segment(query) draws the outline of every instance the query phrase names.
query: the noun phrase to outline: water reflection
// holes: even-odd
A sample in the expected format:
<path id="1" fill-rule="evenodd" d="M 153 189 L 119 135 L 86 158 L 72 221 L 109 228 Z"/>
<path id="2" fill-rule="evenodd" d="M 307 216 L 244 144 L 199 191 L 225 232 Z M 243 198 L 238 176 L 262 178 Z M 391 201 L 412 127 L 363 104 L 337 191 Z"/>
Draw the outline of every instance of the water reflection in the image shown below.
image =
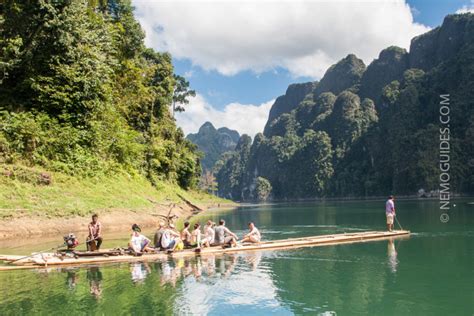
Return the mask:
<path id="1" fill-rule="evenodd" d="M 472 241 L 474 222 L 472 207 L 458 203 L 448 224 L 440 224 L 437 201 L 400 201 L 399 212 L 405 226 L 414 232 L 411 238 L 403 243 L 399 240 L 361 243 L 346 245 L 213 257 L 204 255 L 200 258 L 148 263 L 150 270 L 141 265 L 136 266 L 125 263 L 100 266 L 100 273 L 82 266 L 77 271 L 50 267 L 33 271 L 19 270 L 0 274 L 0 315 L 35 314 L 43 315 L 70 314 L 114 315 L 189 314 L 231 315 L 236 314 L 262 315 L 277 314 L 322 314 L 334 311 L 341 315 L 391 314 L 396 315 L 474 315 L 472 278 L 466 277 L 472 275 L 474 245 Z M 338 203 L 308 207 L 301 205 L 262 207 L 223 214 L 216 214 L 214 220 L 225 219 L 232 228 L 244 227 L 248 221 L 258 222 L 268 240 L 334 233 L 352 230 L 383 230 L 383 224 L 380 220 L 380 201 L 370 202 Z M 32 252 L 25 248 L 17 248 L 18 254 Z M 441 291 L 438 284 L 455 291 Z M 46 249 L 49 245 L 38 245 L 37 249 Z"/>
<path id="2" fill-rule="evenodd" d="M 76 268 L 74 269 L 67 269 L 66 272 L 67 276 L 66 281 L 67 286 L 70 291 L 75 290 L 78 280 L 78 269 Z"/>
<path id="3" fill-rule="evenodd" d="M 398 254 L 395 245 L 394 239 L 392 238 L 391 237 L 388 241 L 387 247 L 388 263 L 389 266 L 392 273 L 396 273 L 397 271 L 398 264 L 399 262 L 397 256 Z"/>
<path id="4" fill-rule="evenodd" d="M 175 314 L 206 314 L 213 313 L 224 314 L 226 308 L 238 306 L 239 311 L 251 310 L 257 307 L 262 308 L 266 307 L 278 309 L 282 307 L 277 294 L 277 289 L 266 261 L 262 263 L 262 251 L 244 254 L 234 255 L 230 254 L 222 256 L 207 256 L 193 260 L 189 263 L 202 271 L 200 277 L 184 277 L 180 283 L 180 295 L 177 299 L 183 304 L 175 304 Z"/>
<path id="5" fill-rule="evenodd" d="M 147 276 L 151 271 L 150 267 L 149 266 L 146 262 L 136 262 L 138 263 L 133 263 L 130 265 L 131 275 L 132 282 L 136 284 L 141 283 L 143 283 Z"/>
<path id="6" fill-rule="evenodd" d="M 155 262 L 155 268 L 160 274 L 160 281 L 161 285 L 167 284 L 175 287 L 180 280 L 185 278 L 192 277 L 195 281 L 200 282 L 204 277 L 206 281 L 209 278 L 223 277 L 224 278 L 230 276 L 233 272 L 236 265 L 238 263 L 239 257 L 235 255 L 216 256 L 208 255 L 207 256 L 188 259 L 181 258 L 173 261 Z M 256 260 L 252 260 L 248 262 L 255 267 Z"/>
<path id="7" fill-rule="evenodd" d="M 89 282 L 90 292 L 93 296 L 94 298 L 99 299 L 101 298 L 102 292 L 102 282 L 103 278 L 102 273 L 99 268 L 100 267 L 92 267 L 87 270 L 87 271 L 86 275 Z"/>

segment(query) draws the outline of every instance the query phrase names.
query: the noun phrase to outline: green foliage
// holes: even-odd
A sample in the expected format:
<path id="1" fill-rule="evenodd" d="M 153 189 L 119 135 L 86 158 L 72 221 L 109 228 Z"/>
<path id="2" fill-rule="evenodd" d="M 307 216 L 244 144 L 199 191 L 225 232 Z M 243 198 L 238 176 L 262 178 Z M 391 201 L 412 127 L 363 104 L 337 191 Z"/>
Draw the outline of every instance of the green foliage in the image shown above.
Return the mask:
<path id="1" fill-rule="evenodd" d="M 177 128 L 169 110 L 174 100 L 186 104 L 186 97 L 190 96 L 189 83 L 174 74 L 170 54 L 156 52 L 143 46 L 144 34 L 134 15 L 130 0 L 99 1 L 40 1 L 27 2 L 7 1 L 2 6 L 0 25 L 2 36 L 0 40 L 0 69 L 4 75 L 0 80 L 0 157 L 2 162 L 44 166 L 49 170 L 85 177 L 91 177 L 124 171 L 130 174 L 140 174 L 145 176 L 154 184 L 164 181 L 178 184 L 185 189 L 196 187 L 200 172 L 199 156 L 194 145 L 185 139 L 181 130 Z"/>
<path id="2" fill-rule="evenodd" d="M 185 111 L 184 105 L 189 103 L 188 97 L 194 97 L 197 93 L 193 90 L 189 89 L 190 83 L 183 77 L 178 75 L 174 75 L 174 77 L 176 84 L 173 95 L 173 112 L 181 112 Z"/>
<path id="3" fill-rule="evenodd" d="M 257 198 L 258 201 L 265 201 L 270 197 L 272 189 L 271 183 L 266 179 L 262 177 L 257 177 L 256 181 L 255 194 Z"/>
<path id="4" fill-rule="evenodd" d="M 225 157 L 225 160 L 216 164 L 223 166 L 216 170 L 216 176 L 219 187 L 219 192 L 222 197 L 230 197 L 231 199 L 240 200 L 244 198 L 242 191 L 242 185 L 244 184 L 244 180 L 246 169 L 250 155 L 251 143 L 251 138 L 247 135 L 242 135 L 236 147 L 235 152 Z"/>

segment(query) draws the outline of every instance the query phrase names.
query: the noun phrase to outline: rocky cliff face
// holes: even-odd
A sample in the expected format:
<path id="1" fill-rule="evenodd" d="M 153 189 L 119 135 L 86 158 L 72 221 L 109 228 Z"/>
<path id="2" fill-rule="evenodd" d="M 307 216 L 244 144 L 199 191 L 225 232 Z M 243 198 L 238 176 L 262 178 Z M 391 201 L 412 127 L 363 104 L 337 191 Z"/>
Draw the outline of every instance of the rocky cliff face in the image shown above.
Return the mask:
<path id="1" fill-rule="evenodd" d="M 447 15 L 442 26 L 413 39 L 409 53 L 399 47 L 387 47 L 367 68 L 362 61 L 352 54 L 330 67 L 320 82 L 291 85 L 284 96 L 278 98 L 272 108 L 263 134 L 257 134 L 253 143 L 245 142 L 244 150 L 237 151 L 225 158 L 218 173 L 219 193 L 229 198 L 252 199 L 256 197 L 255 184 L 257 177 L 267 180 L 273 189 L 272 196 L 277 199 L 318 197 L 325 196 L 363 196 L 395 194 L 416 194 L 420 188 L 429 191 L 439 187 L 439 103 L 441 94 L 451 94 L 451 116 L 450 136 L 453 143 L 451 155 L 451 189 L 458 192 L 474 192 L 474 176 L 466 166 L 474 155 L 473 135 L 474 127 L 474 14 Z"/>
<path id="2" fill-rule="evenodd" d="M 330 67 L 314 90 L 314 94 L 318 95 L 324 92 L 331 92 L 336 95 L 343 91 L 352 87 L 358 84 L 366 68 L 364 62 L 353 54 L 349 54 L 349 55 Z"/>
<path id="3" fill-rule="evenodd" d="M 217 129 L 209 122 L 205 122 L 200 128 L 197 134 L 190 134 L 186 137 L 188 139 L 198 146 L 198 148 L 204 155 L 201 161 L 202 168 L 206 170 L 211 170 L 215 163 L 224 152 L 231 151 L 235 149 L 240 137 L 239 132 L 224 127 Z"/>
<path id="4" fill-rule="evenodd" d="M 267 123 L 265 127 L 265 131 L 267 130 L 267 126 L 275 119 L 281 115 L 290 112 L 298 106 L 301 101 L 305 98 L 307 94 L 311 92 L 314 88 L 315 83 L 311 82 L 306 83 L 292 84 L 287 89 L 285 95 L 279 96 L 275 101 L 270 111 L 269 116 Z"/>
<path id="5" fill-rule="evenodd" d="M 409 68 L 409 59 L 408 54 L 405 49 L 393 46 L 391 46 L 380 53 L 378 58 L 373 61 L 367 68 L 362 77 L 361 81 L 361 85 L 359 93 L 362 98 L 371 98 L 376 104 L 380 105 L 382 90 L 385 86 L 395 80 L 399 80 L 402 78 L 404 71 Z"/>
<path id="6" fill-rule="evenodd" d="M 462 46 L 473 42 L 474 38 L 474 23 L 469 13 L 458 15 L 449 15 L 445 18 L 441 27 L 438 27 L 431 31 L 416 37 L 412 39 L 410 47 L 410 54 L 409 56 L 410 68 L 418 68 L 427 71 L 439 64 L 448 60 L 456 56 Z"/>
<path id="7" fill-rule="evenodd" d="M 274 136 L 278 135 L 283 136 L 289 127 L 296 124 L 293 117 L 289 114 L 294 110 L 298 111 L 300 115 L 304 115 L 304 112 L 318 111 L 325 111 L 329 110 L 318 105 L 317 99 L 326 93 L 330 93 L 336 95 L 347 89 L 357 90 L 361 79 L 366 67 L 362 60 L 358 58 L 354 55 L 350 54 L 339 62 L 331 66 L 326 72 L 320 82 L 313 82 L 295 85 L 291 85 L 288 89 L 285 95 L 278 97 L 271 109 L 268 121 L 263 132 L 265 136 Z"/>

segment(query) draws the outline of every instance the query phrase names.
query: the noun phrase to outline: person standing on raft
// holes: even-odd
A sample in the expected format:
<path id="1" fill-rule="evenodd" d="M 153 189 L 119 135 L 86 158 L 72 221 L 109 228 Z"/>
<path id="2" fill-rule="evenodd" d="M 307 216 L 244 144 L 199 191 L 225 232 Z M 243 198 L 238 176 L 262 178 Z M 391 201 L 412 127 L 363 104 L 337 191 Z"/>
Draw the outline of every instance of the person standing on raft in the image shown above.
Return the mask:
<path id="1" fill-rule="evenodd" d="M 387 230 L 391 232 L 393 229 L 394 217 L 396 216 L 394 202 L 394 198 L 391 194 L 386 202 L 385 206 L 386 214 L 386 218 Z"/>
<path id="2" fill-rule="evenodd" d="M 92 215 L 92 220 L 89 224 L 88 226 L 89 234 L 86 241 L 87 251 L 96 251 L 100 250 L 100 247 L 103 241 L 102 235 L 101 234 L 102 230 L 102 226 L 100 222 L 98 220 L 98 216 L 99 215 L 96 214 Z"/>

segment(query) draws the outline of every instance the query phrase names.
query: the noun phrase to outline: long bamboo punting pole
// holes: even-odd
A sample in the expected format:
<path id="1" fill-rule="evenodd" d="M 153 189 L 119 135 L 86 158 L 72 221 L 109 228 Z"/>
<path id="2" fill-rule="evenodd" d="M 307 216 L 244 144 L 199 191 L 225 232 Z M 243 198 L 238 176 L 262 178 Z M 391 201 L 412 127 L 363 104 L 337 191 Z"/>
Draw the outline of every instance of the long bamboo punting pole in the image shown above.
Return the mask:
<path id="1" fill-rule="evenodd" d="M 164 253 L 144 254 L 141 256 L 123 255 L 106 257 L 101 256 L 93 257 L 81 257 L 77 258 L 67 257 L 58 257 L 51 254 L 42 256 L 41 258 L 33 258 L 26 262 L 15 262 L 16 266 L 0 266 L 0 271 L 5 270 L 35 268 L 50 266 L 80 265 L 87 264 L 108 263 L 129 262 L 159 260 L 167 260 L 170 256 L 175 258 L 187 257 L 224 254 L 229 253 L 237 253 L 251 251 L 262 251 L 291 249 L 305 247 L 311 247 L 343 244 L 387 239 L 401 237 L 406 237 L 410 235 L 410 231 L 400 230 L 399 231 L 385 232 L 372 231 L 326 235 L 293 238 L 282 240 L 267 241 L 255 244 L 248 244 L 232 248 L 213 247 L 209 248 L 204 248 L 198 253 L 193 249 L 189 249 L 168 254 Z M 0 255 L 3 261 L 13 260 L 19 256 Z"/>

